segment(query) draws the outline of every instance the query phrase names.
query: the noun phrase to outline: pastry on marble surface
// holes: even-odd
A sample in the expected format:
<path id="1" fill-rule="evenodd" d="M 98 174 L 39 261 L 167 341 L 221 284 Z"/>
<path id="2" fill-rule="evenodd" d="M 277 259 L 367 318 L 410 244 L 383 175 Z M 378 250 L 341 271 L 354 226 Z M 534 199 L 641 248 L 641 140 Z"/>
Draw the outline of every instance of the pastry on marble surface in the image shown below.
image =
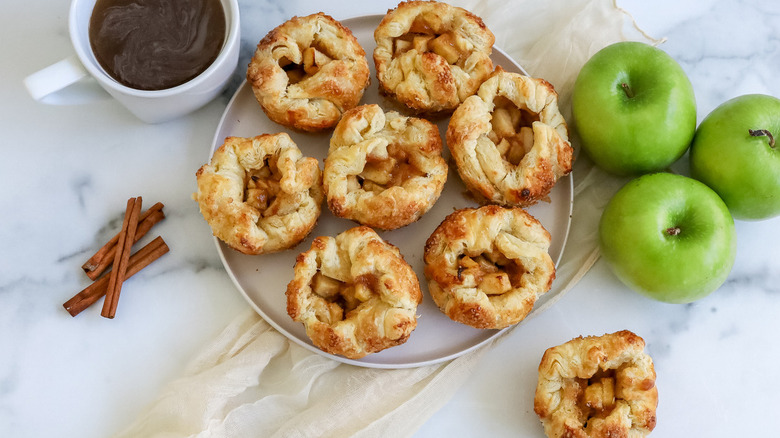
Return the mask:
<path id="1" fill-rule="evenodd" d="M 494 74 L 480 86 L 477 94 L 468 98 L 451 116 L 446 134 L 446 141 L 454 159 L 461 179 L 479 201 L 510 206 L 529 206 L 547 198 L 558 179 L 570 173 L 572 168 L 573 150 L 568 140 L 567 125 L 558 108 L 558 98 L 553 86 L 544 80 L 504 71 L 498 68 Z"/>
<path id="2" fill-rule="evenodd" d="M 495 37 L 479 17 L 464 9 L 436 1 L 408 1 L 401 3 L 384 17 L 375 31 L 374 36 L 377 45 L 373 55 L 380 92 L 392 97 L 416 113 L 436 114 L 452 111 L 469 96 L 475 93 L 479 86 L 492 72 L 493 66 L 490 56 Z"/>
<path id="3" fill-rule="evenodd" d="M 438 127 L 424 119 L 404 116 L 394 111 L 385 113 L 379 106 L 374 104 L 360 106 L 347 112 L 334 130 L 323 172 L 323 184 L 329 209 L 337 216 L 353 220 L 364 225 L 387 230 L 399 228 L 417 220 L 432 207 L 440 195 L 447 177 L 448 167 L 442 156 L 442 143 Z"/>
<path id="4" fill-rule="evenodd" d="M 265 134 L 251 138 L 228 137 L 215 152 L 209 164 L 204 165 L 196 172 L 198 189 L 196 196 L 202 214 L 211 227 L 213 234 L 232 248 L 246 254 L 257 254 L 275 252 L 290 248 L 302 241 L 314 227 L 320 214 L 324 196 L 321 187 L 321 172 L 316 158 L 304 157 L 298 147 L 286 133 Z"/>
<path id="5" fill-rule="evenodd" d="M 422 296 L 416 275 L 395 246 L 385 242 L 370 227 L 360 226 L 345 231 L 336 237 L 324 236 L 315 238 L 310 249 L 297 257 L 293 279 L 287 286 L 287 312 L 293 320 L 304 324 L 307 334 L 315 346 L 326 352 L 355 359 L 404 343 L 416 326 L 416 312 Z"/>
<path id="6" fill-rule="evenodd" d="M 449 215 L 430 236 L 425 245 L 424 256 L 424 271 L 432 298 L 442 312 L 453 320 L 476 328 L 489 329 L 501 329 L 517 323 L 524 319 L 532 309 L 538 297 L 549 290 L 555 277 L 555 266 L 548 252 L 551 237 L 548 231 L 532 216 L 520 208 L 505 208 L 494 204 L 476 209 L 471 208 L 459 210 Z"/>
<path id="7" fill-rule="evenodd" d="M 574 438 L 645 437 L 655 428 L 658 396 L 655 384 L 656 376 L 652 360 L 644 351 L 645 343 L 643 339 L 630 331 L 626 330 L 601 336 L 579 337 L 556 347 L 549 348 L 544 354 L 539 367 L 539 378 L 534 400 L 534 410 L 541 419 L 547 436 L 553 438 L 569 437 Z"/>
<path id="8" fill-rule="evenodd" d="M 247 70 L 247 79 L 260 105 L 269 118 L 275 122 L 294 129 L 306 131 L 321 131 L 335 126 L 344 112 L 358 104 L 369 81 L 369 69 L 364 50 L 350 30 L 324 12 L 302 17 L 294 17 L 271 31 L 260 41 Z"/>

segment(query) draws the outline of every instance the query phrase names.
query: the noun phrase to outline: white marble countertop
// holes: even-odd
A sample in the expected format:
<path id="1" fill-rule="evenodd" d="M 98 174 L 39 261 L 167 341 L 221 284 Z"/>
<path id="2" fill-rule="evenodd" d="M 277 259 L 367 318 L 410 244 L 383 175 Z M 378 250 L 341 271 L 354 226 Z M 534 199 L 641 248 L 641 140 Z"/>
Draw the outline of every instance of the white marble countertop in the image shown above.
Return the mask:
<path id="1" fill-rule="evenodd" d="M 190 196 L 194 189 L 194 172 L 204 161 L 228 94 L 189 116 L 163 125 L 147 125 L 135 119 L 113 100 L 68 107 L 35 103 L 21 86 L 24 76 L 73 53 L 67 33 L 68 2 L 46 0 L 4 1 L 0 18 L 0 126 L 3 134 L 2 155 L 6 163 L 0 174 L 2 217 L 0 240 L 0 435 L 8 437 L 103 437 L 117 432 L 132 420 L 211 338 L 248 306 L 223 269 L 207 227 Z M 737 222 L 738 254 L 734 269 L 723 287 L 707 298 L 688 305 L 663 304 L 646 299 L 622 286 L 601 260 L 584 279 L 555 306 L 513 333 L 483 357 L 474 377 L 418 431 L 417 436 L 544 436 L 525 389 L 535 387 L 537 365 L 544 349 L 577 336 L 629 329 L 644 337 L 657 369 L 659 397 L 657 436 L 764 436 L 774 430 L 780 382 L 775 375 L 779 361 L 780 303 L 780 218 L 761 222 Z M 741 93 L 758 92 L 780 96 L 780 36 L 776 27 L 780 12 L 778 4 L 756 0 L 658 1 L 618 0 L 650 35 L 669 38 L 661 47 L 678 60 L 693 81 L 701 119 L 718 104 Z M 99 305 L 72 319 L 60 305 L 89 282 L 78 267 L 119 227 L 126 199 L 141 194 L 147 204 L 165 202 L 167 219 L 153 229 L 167 240 L 172 252 L 137 275 L 123 292 L 116 320 L 99 318 Z M 337 18 L 384 11 L 396 1 L 348 2 L 293 0 L 285 2 L 242 2 L 242 66 L 266 31 L 289 17 L 326 9 Z M 233 89 L 244 73 L 237 72 Z"/>

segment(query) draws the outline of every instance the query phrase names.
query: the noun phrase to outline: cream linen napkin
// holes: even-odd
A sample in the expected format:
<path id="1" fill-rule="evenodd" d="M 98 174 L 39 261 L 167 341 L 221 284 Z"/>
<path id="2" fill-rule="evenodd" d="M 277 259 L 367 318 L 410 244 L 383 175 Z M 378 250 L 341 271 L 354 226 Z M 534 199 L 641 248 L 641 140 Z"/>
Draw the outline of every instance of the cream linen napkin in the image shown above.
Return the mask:
<path id="1" fill-rule="evenodd" d="M 410 436 L 437 410 L 446 403 L 471 374 L 482 355 L 492 344 L 446 363 L 411 369 L 383 370 L 357 367 L 340 363 L 313 353 L 289 341 L 252 311 L 239 317 L 188 366 L 183 376 L 169 384 L 158 397 L 119 437 L 365 437 Z M 525 67 L 531 75 L 544 78 L 556 87 L 564 115 L 569 121 L 571 91 L 577 74 L 586 60 L 599 49 L 611 43 L 626 39 L 652 41 L 639 31 L 628 15 L 611 0 L 465 0 L 453 2 L 481 16 L 496 36 L 496 44 Z M 602 209 L 619 184 L 593 167 L 585 157 L 578 157 L 575 167 L 575 192 L 574 217 L 568 243 L 553 286 L 558 298 L 564 295 L 588 270 L 598 258 L 596 227 Z"/>

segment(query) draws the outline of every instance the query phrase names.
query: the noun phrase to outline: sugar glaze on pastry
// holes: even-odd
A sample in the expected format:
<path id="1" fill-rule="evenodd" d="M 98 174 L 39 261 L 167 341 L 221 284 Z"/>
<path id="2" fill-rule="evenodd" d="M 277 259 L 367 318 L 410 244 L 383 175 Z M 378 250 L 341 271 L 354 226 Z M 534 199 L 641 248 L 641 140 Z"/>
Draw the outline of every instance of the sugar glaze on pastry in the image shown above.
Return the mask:
<path id="1" fill-rule="evenodd" d="M 326 352 L 356 359 L 406 342 L 417 323 L 417 305 L 421 302 L 422 296 L 416 275 L 396 247 L 382 240 L 371 228 L 361 226 L 344 231 L 335 237 L 323 236 L 315 238 L 310 249 L 297 257 L 293 279 L 287 287 L 287 312 L 293 320 L 304 324 L 307 334 L 314 345 Z"/>
<path id="2" fill-rule="evenodd" d="M 294 17 L 271 31 L 260 41 L 247 70 L 247 79 L 260 105 L 269 118 L 275 122 L 294 129 L 306 131 L 321 131 L 335 126 L 343 112 L 357 105 L 369 83 L 369 69 L 364 50 L 349 29 L 323 12 L 303 17 Z"/>
<path id="3" fill-rule="evenodd" d="M 476 209 L 471 208 L 459 210 L 449 215 L 430 236 L 425 245 L 424 256 L 424 272 L 427 279 L 430 294 L 441 311 L 453 320 L 476 328 L 489 329 L 500 329 L 517 323 L 524 319 L 532 309 L 538 297 L 549 290 L 555 277 L 555 266 L 548 252 L 551 236 L 537 220 L 520 208 L 505 208 L 494 204 Z"/>
<path id="4" fill-rule="evenodd" d="M 658 395 L 655 383 L 656 375 L 652 360 L 644 351 L 645 343 L 643 339 L 630 331 L 626 330 L 601 336 L 579 337 L 563 344 L 546 350 L 539 366 L 539 376 L 534 401 L 534 410 L 542 421 L 546 435 L 551 438 L 604 438 L 615 437 L 638 438 L 647 436 L 655 427 Z"/>
<path id="5" fill-rule="evenodd" d="M 416 221 L 433 206 L 440 195 L 447 177 L 448 167 L 442 156 L 442 142 L 438 128 L 427 120 L 405 116 L 393 111 L 385 113 L 378 105 L 363 105 L 347 112 L 334 130 L 324 168 L 323 183 L 329 209 L 337 216 L 353 220 L 364 225 L 387 230 L 396 229 Z"/>
<path id="6" fill-rule="evenodd" d="M 416 113 L 439 113 L 451 111 L 476 91 L 479 86 L 492 72 L 493 66 L 490 56 L 495 37 L 479 17 L 464 9 L 434 1 L 408 1 L 401 3 L 384 17 L 375 31 L 374 36 L 377 46 L 374 51 L 373 56 L 381 92 L 394 98 Z"/>
<path id="7" fill-rule="evenodd" d="M 198 189 L 196 197 L 202 214 L 211 227 L 213 234 L 232 248 L 247 254 L 257 254 L 274 252 L 290 248 L 302 241 L 314 227 L 320 214 L 323 197 L 321 186 L 321 172 L 316 158 L 304 157 L 298 147 L 286 133 L 260 135 L 252 138 L 228 137 L 215 152 L 210 162 L 196 172 Z"/>
<path id="8" fill-rule="evenodd" d="M 534 78 L 515 73 L 506 72 L 499 68 L 493 75 L 480 86 L 477 95 L 469 97 L 451 116 L 446 135 L 447 145 L 451 152 L 462 180 L 472 193 L 481 201 L 509 206 L 529 206 L 546 198 L 558 180 L 572 171 L 573 150 L 568 140 L 568 131 L 566 123 L 558 108 L 557 94 L 552 85 L 542 79 Z"/>

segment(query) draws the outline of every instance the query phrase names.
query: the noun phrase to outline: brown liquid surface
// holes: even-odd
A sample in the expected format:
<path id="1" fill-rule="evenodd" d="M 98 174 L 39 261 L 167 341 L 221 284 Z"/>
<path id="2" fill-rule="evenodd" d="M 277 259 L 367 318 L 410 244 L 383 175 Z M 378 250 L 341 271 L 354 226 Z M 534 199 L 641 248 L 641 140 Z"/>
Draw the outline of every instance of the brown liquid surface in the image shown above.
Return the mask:
<path id="1" fill-rule="evenodd" d="M 220 0 L 97 0 L 90 20 L 89 35 L 92 49 L 98 61 L 108 74 L 121 83 L 129 87 L 142 90 L 161 90 L 181 85 L 203 72 L 216 58 L 224 43 L 226 28 L 225 15 Z"/>

